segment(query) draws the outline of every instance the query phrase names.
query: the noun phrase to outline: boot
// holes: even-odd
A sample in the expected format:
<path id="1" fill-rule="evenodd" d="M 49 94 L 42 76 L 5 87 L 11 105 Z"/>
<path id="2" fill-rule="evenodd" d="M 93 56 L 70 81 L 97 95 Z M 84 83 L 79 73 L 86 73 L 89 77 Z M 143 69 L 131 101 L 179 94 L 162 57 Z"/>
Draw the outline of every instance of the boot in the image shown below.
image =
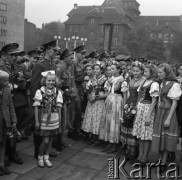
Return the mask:
<path id="1" fill-rule="evenodd" d="M 44 156 L 40 156 L 39 154 L 38 159 L 38 167 L 43 168 L 45 167 L 44 160 L 44 158 L 43 160 Z"/>
<path id="2" fill-rule="evenodd" d="M 44 155 L 44 162 L 47 167 L 51 168 L 52 166 L 52 164 L 49 160 L 49 155 Z"/>

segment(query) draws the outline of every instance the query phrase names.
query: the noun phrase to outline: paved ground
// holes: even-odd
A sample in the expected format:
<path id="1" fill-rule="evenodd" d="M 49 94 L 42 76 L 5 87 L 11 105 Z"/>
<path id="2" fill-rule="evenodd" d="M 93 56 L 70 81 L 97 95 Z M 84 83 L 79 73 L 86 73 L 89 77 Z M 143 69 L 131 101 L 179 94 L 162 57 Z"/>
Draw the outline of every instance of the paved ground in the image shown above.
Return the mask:
<path id="1" fill-rule="evenodd" d="M 69 139 L 65 138 L 65 140 L 71 147 L 67 149 L 60 153 L 57 158 L 52 158 L 51 160 L 53 164 L 53 168 L 44 168 L 42 169 L 37 167 L 37 161 L 33 157 L 33 145 L 32 138 L 29 140 L 18 144 L 18 150 L 20 154 L 24 161 L 24 165 L 16 165 L 12 163 L 10 169 L 12 172 L 12 174 L 8 176 L 4 176 L 0 177 L 0 180 L 32 180 L 40 179 L 45 180 L 92 180 L 90 179 L 97 180 L 108 180 L 108 159 L 114 157 L 120 157 L 124 159 L 120 150 L 119 153 L 110 155 L 101 152 L 101 148 L 94 148 L 90 146 L 87 146 L 84 142 L 80 141 L 76 142 Z M 182 174 L 182 163 L 179 161 L 180 153 L 181 152 L 177 151 L 177 163 L 179 166 L 181 176 Z M 132 170 L 132 166 L 127 162 L 125 168 L 128 173 Z M 151 157 L 150 161 L 154 161 L 157 160 L 157 155 L 151 154 L 150 157 Z M 155 169 L 152 169 L 152 175 L 151 179 L 158 179 L 155 173 Z M 120 172 L 120 179 L 127 179 Z M 145 175 L 145 168 L 144 173 Z"/>

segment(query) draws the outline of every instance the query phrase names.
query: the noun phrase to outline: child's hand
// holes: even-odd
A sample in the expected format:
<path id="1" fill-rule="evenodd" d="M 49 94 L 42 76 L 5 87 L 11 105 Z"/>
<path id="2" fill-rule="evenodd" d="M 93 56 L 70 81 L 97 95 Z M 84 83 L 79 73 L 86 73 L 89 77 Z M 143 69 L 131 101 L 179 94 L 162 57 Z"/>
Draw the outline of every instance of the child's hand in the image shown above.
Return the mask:
<path id="1" fill-rule="evenodd" d="M 38 129 L 40 128 L 40 123 L 38 122 L 35 123 L 35 128 Z"/>

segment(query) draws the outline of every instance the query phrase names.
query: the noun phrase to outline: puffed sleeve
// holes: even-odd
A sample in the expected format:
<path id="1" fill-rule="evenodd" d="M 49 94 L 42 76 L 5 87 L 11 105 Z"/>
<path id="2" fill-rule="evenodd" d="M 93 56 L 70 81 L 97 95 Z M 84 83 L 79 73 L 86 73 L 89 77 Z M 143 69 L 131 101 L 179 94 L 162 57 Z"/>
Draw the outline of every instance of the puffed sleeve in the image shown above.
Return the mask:
<path id="1" fill-rule="evenodd" d="M 58 91 L 57 100 L 57 106 L 62 107 L 63 101 L 62 92 L 60 91 Z"/>
<path id="2" fill-rule="evenodd" d="M 128 85 L 126 81 L 123 81 L 121 85 L 121 92 L 127 92 L 128 90 Z"/>
<path id="3" fill-rule="evenodd" d="M 106 91 L 110 91 L 111 87 L 110 83 L 107 81 L 109 80 L 107 80 L 104 85 L 105 92 Z"/>
<path id="4" fill-rule="evenodd" d="M 168 97 L 173 100 L 178 100 L 180 97 L 182 93 L 180 86 L 178 83 L 174 83 L 170 90 L 169 91 L 167 97 Z"/>
<path id="5" fill-rule="evenodd" d="M 33 106 L 40 106 L 42 99 L 42 97 L 41 90 L 37 90 L 35 94 Z"/>
<path id="6" fill-rule="evenodd" d="M 158 97 L 159 95 L 159 84 L 157 82 L 153 82 L 151 85 L 150 90 L 149 92 L 151 97 Z"/>

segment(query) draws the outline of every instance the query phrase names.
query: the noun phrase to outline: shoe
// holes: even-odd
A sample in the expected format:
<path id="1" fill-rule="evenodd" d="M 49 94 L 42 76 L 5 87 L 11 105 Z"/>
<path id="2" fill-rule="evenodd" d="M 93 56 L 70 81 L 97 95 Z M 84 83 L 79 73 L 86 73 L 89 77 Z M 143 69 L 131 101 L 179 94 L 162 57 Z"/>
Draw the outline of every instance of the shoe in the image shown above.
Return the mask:
<path id="1" fill-rule="evenodd" d="M 67 137 L 71 139 L 72 139 L 74 135 L 73 136 L 73 131 L 69 131 L 67 134 Z"/>
<path id="2" fill-rule="evenodd" d="M 11 157 L 11 161 L 17 164 L 22 165 L 23 164 L 23 160 L 17 155 L 19 154 L 15 154 L 15 155 Z"/>
<path id="3" fill-rule="evenodd" d="M 170 154 L 171 158 L 171 161 L 174 162 L 175 162 L 176 158 L 176 156 L 175 152 L 171 152 Z"/>
<path id="4" fill-rule="evenodd" d="M 99 141 L 95 141 L 92 145 L 93 147 L 97 147 L 101 144 L 100 143 Z"/>
<path id="5" fill-rule="evenodd" d="M 50 168 L 52 167 L 52 164 L 49 160 L 49 155 L 44 155 L 44 162 L 47 167 Z"/>
<path id="6" fill-rule="evenodd" d="M 37 159 L 38 159 L 38 155 L 35 155 L 34 153 L 34 158 Z"/>
<path id="7" fill-rule="evenodd" d="M 9 158 L 5 160 L 4 163 L 5 166 L 8 167 L 11 165 L 11 162 Z"/>
<path id="8" fill-rule="evenodd" d="M 26 136 L 31 136 L 31 132 L 29 128 L 27 128 L 24 132 Z"/>
<path id="9" fill-rule="evenodd" d="M 44 156 L 38 156 L 38 167 L 43 168 L 45 167 L 44 160 L 44 158 L 43 160 Z"/>
<path id="10" fill-rule="evenodd" d="M 6 175 L 5 174 L 0 168 L 0 176 Z"/>
<path id="11" fill-rule="evenodd" d="M 62 143 L 62 145 L 63 147 L 68 148 L 70 146 L 68 144 L 64 143 Z"/>
<path id="12" fill-rule="evenodd" d="M 110 154 L 114 153 L 118 150 L 116 146 L 112 146 L 107 152 L 109 154 Z"/>
<path id="13" fill-rule="evenodd" d="M 4 166 L 5 167 L 1 166 L 0 165 L 0 169 L 4 174 L 8 175 L 12 174 L 11 173 L 8 168 Z"/>
<path id="14" fill-rule="evenodd" d="M 24 131 L 22 131 L 20 132 L 22 137 L 20 138 L 23 140 L 28 140 L 29 139 L 28 136 L 26 136 Z"/>
<path id="15" fill-rule="evenodd" d="M 57 157 L 57 153 L 53 152 L 50 152 L 49 155 L 49 157 L 54 157 L 52 158 Z"/>

